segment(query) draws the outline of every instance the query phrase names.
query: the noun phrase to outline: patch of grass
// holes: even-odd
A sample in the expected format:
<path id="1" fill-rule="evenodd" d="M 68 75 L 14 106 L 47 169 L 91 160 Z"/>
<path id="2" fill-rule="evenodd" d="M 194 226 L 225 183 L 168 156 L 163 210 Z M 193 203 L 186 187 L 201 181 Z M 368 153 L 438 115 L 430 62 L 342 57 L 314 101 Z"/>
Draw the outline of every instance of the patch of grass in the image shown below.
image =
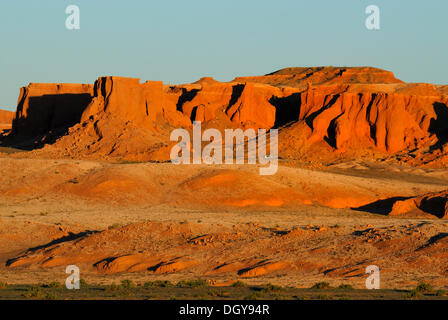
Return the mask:
<path id="1" fill-rule="evenodd" d="M 86 280 L 81 278 L 79 281 L 80 285 L 81 288 L 86 287 L 88 287 L 88 283 L 85 281 Z"/>
<path id="2" fill-rule="evenodd" d="M 319 282 L 315 284 L 310 288 L 313 289 L 330 289 L 331 287 L 329 283 L 327 282 Z"/>
<path id="3" fill-rule="evenodd" d="M 62 288 L 63 286 L 60 282 L 56 281 L 54 281 L 48 284 L 44 284 L 43 287 L 48 288 Z"/>
<path id="4" fill-rule="evenodd" d="M 280 286 L 275 285 L 271 284 L 266 284 L 262 290 L 263 291 L 268 293 L 270 292 L 274 292 L 283 290 L 284 289 Z"/>
<path id="5" fill-rule="evenodd" d="M 263 294 L 260 292 L 254 292 L 249 295 L 245 297 L 244 296 L 244 300 L 256 300 L 264 298 L 264 294 Z"/>
<path id="6" fill-rule="evenodd" d="M 226 291 L 219 291 L 217 295 L 219 297 L 223 298 L 230 297 L 230 292 Z"/>
<path id="7" fill-rule="evenodd" d="M 159 287 L 171 287 L 175 286 L 169 281 L 165 280 L 157 280 L 153 281 L 146 282 L 142 285 L 146 288 Z"/>
<path id="8" fill-rule="evenodd" d="M 319 300 L 332 300 L 332 298 L 330 296 L 321 294 L 317 296 L 316 299 Z"/>
<path id="9" fill-rule="evenodd" d="M 109 285 L 108 285 L 105 287 L 105 291 L 110 291 L 108 292 L 114 291 L 118 291 L 122 289 L 122 287 L 121 286 L 114 283 L 113 283 Z"/>
<path id="10" fill-rule="evenodd" d="M 68 182 L 68 183 L 77 184 L 80 182 L 76 179 L 78 178 L 72 178 L 74 179 L 70 179 Z"/>
<path id="11" fill-rule="evenodd" d="M 337 289 L 346 290 L 354 290 L 353 286 L 348 284 L 342 284 L 338 286 Z"/>
<path id="12" fill-rule="evenodd" d="M 239 280 L 235 282 L 232 285 L 232 287 L 247 287 L 247 284 L 244 282 Z"/>
<path id="13" fill-rule="evenodd" d="M 56 294 L 54 293 L 47 293 L 44 297 L 45 300 L 56 300 L 58 298 Z"/>
<path id="14" fill-rule="evenodd" d="M 445 290 L 437 290 L 435 293 L 435 295 L 439 297 L 446 296 L 448 295 L 448 292 Z"/>
<path id="15" fill-rule="evenodd" d="M 7 289 L 8 288 L 8 284 L 3 282 L 0 282 L 0 290 L 3 289 Z"/>
<path id="16" fill-rule="evenodd" d="M 184 288 L 194 288 L 207 287 L 208 285 L 208 284 L 205 280 L 201 279 L 196 279 L 198 280 L 182 280 L 177 283 L 177 287 Z"/>
<path id="17" fill-rule="evenodd" d="M 434 289 L 431 284 L 426 283 L 423 282 L 419 283 L 415 289 L 417 292 L 424 293 L 430 293 L 434 291 Z"/>
<path id="18" fill-rule="evenodd" d="M 131 280 L 126 279 L 121 281 L 121 286 L 126 289 L 131 289 L 136 287 L 135 283 Z"/>
<path id="19" fill-rule="evenodd" d="M 42 289 L 39 287 L 34 286 L 32 287 L 27 289 L 27 291 L 22 295 L 26 298 L 37 298 L 42 297 Z"/>
<path id="20" fill-rule="evenodd" d="M 414 289 L 412 289 L 412 290 L 408 292 L 405 296 L 405 298 L 410 299 L 419 298 L 420 296 L 420 292 L 418 290 Z"/>

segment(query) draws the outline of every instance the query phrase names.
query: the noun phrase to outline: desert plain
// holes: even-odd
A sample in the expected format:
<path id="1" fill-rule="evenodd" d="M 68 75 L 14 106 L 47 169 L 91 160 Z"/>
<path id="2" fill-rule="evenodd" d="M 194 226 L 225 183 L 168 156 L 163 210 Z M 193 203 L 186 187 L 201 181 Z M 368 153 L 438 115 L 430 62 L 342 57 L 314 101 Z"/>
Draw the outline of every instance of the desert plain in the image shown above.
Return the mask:
<path id="1" fill-rule="evenodd" d="M 214 286 L 230 285 L 238 280 L 251 284 L 269 283 L 306 289 L 319 282 L 327 282 L 334 286 L 349 284 L 356 288 L 365 289 L 366 266 L 375 265 L 380 269 L 381 289 L 410 289 L 423 282 L 439 289 L 448 289 L 448 86 L 419 83 L 404 83 L 390 72 L 370 67 L 320 67 L 316 68 L 287 68 L 265 76 L 237 78 L 229 82 L 219 82 L 209 77 L 184 85 L 168 85 L 161 82 L 118 77 L 101 77 L 92 84 L 31 84 L 21 89 L 16 112 L 3 111 L 0 116 L 3 131 L 0 150 L 0 281 L 10 284 L 65 283 L 65 266 L 77 264 L 86 283 L 109 284 L 128 279 L 138 283 L 157 280 L 203 279 Z M 279 166 L 275 175 L 259 175 L 260 164 L 204 164 L 176 165 L 170 162 L 170 132 L 178 127 L 191 130 L 193 121 L 200 121 L 205 128 L 278 129 Z"/>

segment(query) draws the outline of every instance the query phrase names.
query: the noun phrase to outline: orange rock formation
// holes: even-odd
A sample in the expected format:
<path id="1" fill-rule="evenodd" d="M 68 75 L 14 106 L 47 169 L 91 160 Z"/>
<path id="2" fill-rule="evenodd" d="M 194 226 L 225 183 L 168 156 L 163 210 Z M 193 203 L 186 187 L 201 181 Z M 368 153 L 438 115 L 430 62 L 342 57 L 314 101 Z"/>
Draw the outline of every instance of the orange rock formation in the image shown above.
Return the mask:
<path id="1" fill-rule="evenodd" d="M 102 157 L 107 156 L 136 160 L 167 160 L 170 146 L 169 134 L 172 129 L 179 127 L 190 128 L 192 121 L 202 121 L 207 126 L 221 129 L 230 127 L 280 129 L 280 156 L 284 158 L 299 159 L 318 152 L 319 156 L 330 160 L 346 154 L 350 155 L 364 153 L 390 154 L 418 149 L 425 153 L 442 152 L 442 158 L 448 151 L 442 148 L 448 137 L 448 99 L 446 87 L 427 84 L 407 84 L 395 78 L 391 72 L 367 67 L 346 68 L 328 67 L 313 68 L 288 68 L 265 76 L 236 78 L 233 82 L 222 83 L 210 78 L 203 78 L 195 83 L 175 86 L 165 85 L 157 80 L 140 83 L 139 79 L 116 77 L 101 77 L 93 85 L 47 84 L 31 84 L 21 90 L 11 139 L 15 142 L 52 133 L 56 141 L 51 150 L 75 157 L 92 156 Z M 417 159 L 414 164 L 426 163 Z M 61 137 L 69 127 L 68 135 Z M 66 128 L 62 132 L 55 129 Z"/>

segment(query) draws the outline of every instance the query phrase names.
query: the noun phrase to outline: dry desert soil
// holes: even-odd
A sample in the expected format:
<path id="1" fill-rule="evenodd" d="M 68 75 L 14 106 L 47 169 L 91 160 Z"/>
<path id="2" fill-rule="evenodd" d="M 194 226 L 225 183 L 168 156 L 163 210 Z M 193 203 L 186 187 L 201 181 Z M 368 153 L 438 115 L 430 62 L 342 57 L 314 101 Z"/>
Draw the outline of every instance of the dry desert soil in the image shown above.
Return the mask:
<path id="1" fill-rule="evenodd" d="M 195 281 L 207 283 L 207 288 L 228 288 L 231 297 L 243 298 L 252 294 L 250 287 L 264 289 L 267 284 L 301 291 L 326 282 L 332 288 L 351 286 L 359 290 L 366 289 L 366 267 L 373 265 L 380 269 L 380 288 L 393 291 L 375 293 L 374 297 L 399 298 L 402 292 L 420 286 L 419 292 L 448 289 L 448 86 L 423 83 L 404 83 L 388 71 L 370 67 L 307 67 L 283 69 L 264 76 L 236 78 L 229 82 L 219 82 L 207 76 L 191 84 L 171 85 L 162 82 L 112 76 L 100 77 L 92 84 L 31 84 L 20 89 L 16 112 L 0 111 L 0 243 L 0 288 L 0 295 L 40 297 L 51 283 L 65 283 L 67 265 L 78 265 L 84 283 L 102 288 L 123 282 L 137 284 L 137 296 L 144 295 L 144 283 L 167 281 L 173 284 Z M 191 132 L 194 122 L 202 122 L 203 129 L 212 128 L 222 133 L 227 129 L 278 130 L 279 169 L 274 175 L 259 175 L 260 165 L 176 165 L 170 162 L 170 151 L 175 143 L 170 138 L 171 131 L 181 128 Z M 174 292 L 180 286 L 158 293 L 163 298 L 184 293 Z M 308 293 L 288 291 L 287 297 L 306 298 Z M 248 285 L 243 289 L 231 289 L 236 280 Z M 348 295 L 363 297 L 363 290 Z M 339 292 L 325 287 L 332 296 Z M 269 143 L 275 140 L 269 131 Z"/>
<path id="2" fill-rule="evenodd" d="M 448 221 L 421 212 L 412 218 L 388 215 L 395 200 L 447 189 L 448 169 L 420 169 L 384 163 L 346 163 L 320 170 L 281 165 L 275 176 L 259 176 L 257 166 L 240 166 L 174 165 L 170 163 L 117 163 L 82 160 L 29 159 L 2 153 L 0 160 L 1 197 L 0 220 L 0 282 L 11 284 L 34 284 L 54 281 L 65 283 L 65 266 L 74 264 L 80 267 L 82 278 L 88 283 L 107 285 L 127 279 L 140 283 L 157 280 L 167 280 L 174 283 L 187 279 L 205 279 L 213 286 L 228 285 L 240 280 L 252 285 L 272 284 L 306 289 L 319 282 L 328 282 L 332 287 L 347 284 L 360 289 L 365 288 L 367 265 L 377 265 L 380 269 L 382 288 L 409 289 L 424 281 L 441 290 L 448 287 Z"/>

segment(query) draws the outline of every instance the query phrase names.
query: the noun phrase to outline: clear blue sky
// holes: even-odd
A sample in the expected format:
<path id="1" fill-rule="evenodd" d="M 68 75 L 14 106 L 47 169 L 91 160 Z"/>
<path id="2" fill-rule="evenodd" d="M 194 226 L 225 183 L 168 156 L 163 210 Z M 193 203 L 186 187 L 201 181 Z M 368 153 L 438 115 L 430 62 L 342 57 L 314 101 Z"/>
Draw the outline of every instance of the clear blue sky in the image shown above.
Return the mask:
<path id="1" fill-rule="evenodd" d="M 351 66 L 370 65 L 390 70 L 406 82 L 428 82 L 448 84 L 448 0 L 345 0 L 341 1 L 325 0 L 130 0 L 122 1 L 102 0 L 0 0 L 0 108 L 15 110 L 20 87 L 32 82 L 49 82 L 92 83 L 98 76 L 111 75 L 138 77 L 144 80 L 162 80 L 169 83 L 193 82 L 203 76 L 212 76 L 221 81 L 228 81 L 239 75 L 262 75 L 287 66 L 303 66 L 338 65 Z M 381 31 L 370 31 L 365 28 L 365 8 L 372 3 L 381 8 Z M 73 31 L 65 29 L 65 8 L 71 4 L 79 5 L 81 13 L 81 30 Z"/>

